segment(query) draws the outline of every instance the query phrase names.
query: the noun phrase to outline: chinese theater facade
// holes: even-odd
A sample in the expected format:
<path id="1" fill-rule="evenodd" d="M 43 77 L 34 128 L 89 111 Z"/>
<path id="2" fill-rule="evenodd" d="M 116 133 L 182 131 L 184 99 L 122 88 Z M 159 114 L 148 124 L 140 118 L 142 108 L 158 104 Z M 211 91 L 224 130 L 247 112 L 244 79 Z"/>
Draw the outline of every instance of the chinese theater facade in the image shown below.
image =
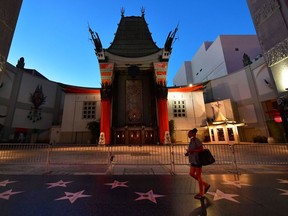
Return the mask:
<path id="1" fill-rule="evenodd" d="M 124 16 L 124 9 L 112 44 L 106 49 L 103 48 L 99 35 L 89 27 L 89 31 L 91 35 L 99 65 L 101 81 L 101 88 L 91 88 L 63 85 L 65 93 L 65 98 L 59 143 L 90 143 L 90 136 L 87 126 L 91 121 L 100 122 L 100 131 L 99 144 L 134 145 L 161 144 L 166 144 L 171 143 L 169 128 L 169 121 L 176 117 L 175 126 L 182 131 L 181 140 L 186 141 L 187 137 L 186 131 L 192 128 L 201 125 L 202 119 L 205 118 L 205 108 L 202 89 L 203 85 L 195 85 L 192 87 L 166 87 L 166 79 L 168 68 L 168 64 L 172 49 L 172 43 L 174 42 L 177 28 L 169 33 L 166 40 L 163 48 L 159 48 L 153 40 L 144 17 L 144 10 L 142 10 L 142 16 Z M 199 101 L 197 107 L 194 107 L 192 101 L 193 97 L 195 101 Z M 202 111 L 195 111 L 196 108 Z M 179 103 L 181 99 L 181 108 Z"/>
<path id="2" fill-rule="evenodd" d="M 166 86 L 166 78 L 168 67 L 168 63 L 172 48 L 171 46 L 175 36 L 177 28 L 168 35 L 164 48 L 159 48 L 153 40 L 144 17 L 144 11 L 142 11 L 142 16 L 124 16 L 124 11 L 122 11 L 121 19 L 113 41 L 107 49 L 103 48 L 98 34 L 89 28 L 90 33 L 95 46 L 95 52 L 99 63 L 101 78 L 101 106 L 100 129 L 100 135 L 99 144 L 154 144 L 158 142 L 163 143 L 169 142 L 169 137 L 165 140 L 165 135 L 169 134 L 167 98 L 168 90 Z"/>

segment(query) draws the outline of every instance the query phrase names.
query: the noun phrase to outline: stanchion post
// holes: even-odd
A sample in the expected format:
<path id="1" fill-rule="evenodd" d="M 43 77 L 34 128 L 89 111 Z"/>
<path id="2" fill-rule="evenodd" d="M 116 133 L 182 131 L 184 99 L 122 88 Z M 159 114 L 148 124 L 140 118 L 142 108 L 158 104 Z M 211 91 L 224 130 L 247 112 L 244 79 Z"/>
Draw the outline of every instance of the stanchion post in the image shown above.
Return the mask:
<path id="1" fill-rule="evenodd" d="M 235 151 L 235 148 L 234 147 L 235 145 L 229 145 L 230 147 L 230 149 L 232 149 L 233 160 L 233 164 L 234 168 L 236 171 L 236 173 L 237 175 L 241 173 L 239 172 L 236 159 Z"/>
<path id="2" fill-rule="evenodd" d="M 171 173 L 173 175 L 175 175 L 175 165 L 174 150 L 174 145 L 172 142 L 170 145 L 170 159 Z"/>

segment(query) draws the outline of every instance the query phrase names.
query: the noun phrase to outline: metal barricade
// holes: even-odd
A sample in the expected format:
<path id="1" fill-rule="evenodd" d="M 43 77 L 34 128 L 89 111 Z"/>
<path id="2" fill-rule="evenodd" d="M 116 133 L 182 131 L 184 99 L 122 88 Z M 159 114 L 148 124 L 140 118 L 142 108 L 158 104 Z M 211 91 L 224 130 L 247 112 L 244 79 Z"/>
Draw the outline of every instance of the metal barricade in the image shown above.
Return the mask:
<path id="1" fill-rule="evenodd" d="M 81 145 L 55 145 L 51 146 L 47 144 L 0 144 L 0 165 L 33 165 L 49 167 L 49 166 L 76 165 L 105 165 L 101 167 L 113 165 L 137 165 L 162 166 L 169 169 L 171 173 L 175 173 L 175 166 L 189 167 L 189 163 L 188 158 L 184 155 L 188 144 L 163 145 L 123 146 L 103 146 Z M 217 161 L 212 165 L 207 167 L 213 169 L 218 165 L 223 169 L 229 169 L 232 164 L 234 171 L 238 172 L 238 166 L 258 164 L 261 165 L 288 165 L 288 144 L 236 144 L 232 145 L 224 144 L 205 144 L 204 147 L 209 149 Z"/>
<path id="2" fill-rule="evenodd" d="M 160 165 L 158 164 L 165 165 L 170 165 L 171 161 L 170 146 L 152 146 L 145 145 L 147 146 L 111 146 L 112 163 L 122 165 Z"/>
<path id="3" fill-rule="evenodd" d="M 277 165 L 287 165 L 288 163 L 288 145 L 286 144 L 235 144 L 233 146 L 235 154 L 235 158 L 236 162 L 238 165 L 245 164 L 250 164 Z"/>
<path id="4" fill-rule="evenodd" d="M 78 165 L 99 164 L 104 165 L 109 164 L 109 148 L 106 146 L 72 145 L 55 145 L 57 146 L 52 146 L 50 147 L 49 158 L 49 165 Z"/>
<path id="5" fill-rule="evenodd" d="M 19 164 L 30 164 L 43 165 L 47 165 L 49 156 L 49 145 L 47 144 L 1 144 L 0 147 L 0 164 L 10 165 Z"/>
<path id="6" fill-rule="evenodd" d="M 205 144 L 204 147 L 209 149 L 214 157 L 216 161 L 210 166 L 221 165 L 229 165 L 233 166 L 231 168 L 235 169 L 235 166 L 233 154 L 233 150 L 230 145 L 224 144 Z M 188 146 L 187 144 L 177 144 L 172 146 L 171 157 L 172 158 L 173 172 L 175 172 L 175 166 L 184 165 L 189 165 L 189 160 L 187 156 L 185 156 L 185 153 Z"/>
<path id="7" fill-rule="evenodd" d="M 216 161 L 215 164 L 233 164 L 233 153 L 230 145 L 220 144 L 208 144 L 203 146 L 205 147 L 203 148 L 208 148 L 211 152 L 213 156 L 214 156 Z M 189 164 L 188 158 L 185 156 L 186 148 L 187 150 L 187 145 L 177 144 L 178 145 L 173 145 L 172 151 L 174 160 L 173 161 L 174 164 L 177 165 L 184 165 Z"/>
<path id="8" fill-rule="evenodd" d="M 125 174 L 145 174 L 166 173 L 172 173 L 171 160 L 171 145 L 143 145 L 135 146 L 137 145 L 125 146 L 118 146 L 111 146 L 111 170 Z"/>

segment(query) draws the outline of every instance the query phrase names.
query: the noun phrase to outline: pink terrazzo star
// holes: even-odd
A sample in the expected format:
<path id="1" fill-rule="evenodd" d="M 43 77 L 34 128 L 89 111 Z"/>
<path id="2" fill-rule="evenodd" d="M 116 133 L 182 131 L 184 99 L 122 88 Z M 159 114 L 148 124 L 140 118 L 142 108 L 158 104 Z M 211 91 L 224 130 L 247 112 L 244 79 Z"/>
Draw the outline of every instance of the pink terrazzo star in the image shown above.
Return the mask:
<path id="1" fill-rule="evenodd" d="M 134 200 L 136 201 L 141 200 L 145 200 L 145 199 L 149 200 L 154 203 L 157 204 L 156 198 L 163 197 L 166 195 L 162 195 L 154 194 L 153 190 L 151 190 L 145 193 L 137 192 L 134 192 L 139 195 L 141 196 Z"/>

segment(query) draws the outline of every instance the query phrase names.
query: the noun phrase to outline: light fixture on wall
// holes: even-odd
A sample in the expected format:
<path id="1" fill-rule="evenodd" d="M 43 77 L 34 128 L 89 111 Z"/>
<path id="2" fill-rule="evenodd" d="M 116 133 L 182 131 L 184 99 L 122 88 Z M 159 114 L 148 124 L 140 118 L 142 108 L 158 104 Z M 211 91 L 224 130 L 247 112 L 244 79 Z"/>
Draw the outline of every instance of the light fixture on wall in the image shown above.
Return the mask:
<path id="1" fill-rule="evenodd" d="M 271 83 L 266 79 L 264 79 L 264 81 L 267 86 L 268 87 L 272 89 L 273 89 L 273 87 Z"/>

